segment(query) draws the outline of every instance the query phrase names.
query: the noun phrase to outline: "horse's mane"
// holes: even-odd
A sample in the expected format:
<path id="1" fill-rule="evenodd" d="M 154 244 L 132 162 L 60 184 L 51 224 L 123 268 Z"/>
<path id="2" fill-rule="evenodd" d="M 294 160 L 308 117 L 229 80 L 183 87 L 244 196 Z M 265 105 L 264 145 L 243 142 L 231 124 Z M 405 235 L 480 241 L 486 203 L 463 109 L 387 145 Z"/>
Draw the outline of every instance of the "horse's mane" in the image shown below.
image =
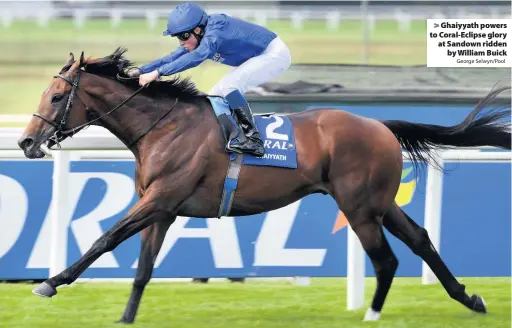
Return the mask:
<path id="1" fill-rule="evenodd" d="M 138 78 L 131 78 L 125 73 L 131 68 L 135 67 L 133 63 L 123 55 L 128 49 L 119 47 L 110 55 L 102 58 L 94 59 L 87 59 L 83 65 L 83 70 L 89 73 L 113 79 L 137 91 L 140 86 L 138 82 Z M 141 92 L 151 97 L 161 97 L 165 98 L 171 96 L 178 97 L 182 99 L 190 99 L 204 94 L 196 88 L 195 84 L 188 78 L 183 79 L 175 75 L 172 79 L 164 81 L 154 81 L 145 88 Z M 61 74 L 67 71 L 71 67 L 72 63 L 62 67 Z M 117 75 L 124 79 L 120 82 Z"/>

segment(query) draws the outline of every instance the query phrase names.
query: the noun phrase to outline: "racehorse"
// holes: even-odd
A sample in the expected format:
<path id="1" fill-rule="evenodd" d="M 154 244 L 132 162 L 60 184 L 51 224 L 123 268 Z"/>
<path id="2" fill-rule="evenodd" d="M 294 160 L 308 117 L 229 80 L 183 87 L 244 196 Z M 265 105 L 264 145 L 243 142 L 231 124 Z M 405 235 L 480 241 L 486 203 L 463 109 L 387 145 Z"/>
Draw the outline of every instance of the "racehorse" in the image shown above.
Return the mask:
<path id="1" fill-rule="evenodd" d="M 209 99 L 188 80 L 177 77 L 167 81 L 156 81 L 145 87 L 139 87 L 137 80 L 129 80 L 126 71 L 134 65 L 124 55 L 127 49 L 119 48 L 112 54 L 102 58 L 84 59 L 84 52 L 76 62 L 72 53 L 62 69 L 42 95 L 38 109 L 19 140 L 19 145 L 27 158 L 40 158 L 45 155 L 41 147 L 44 143 L 51 148 L 90 125 L 101 125 L 119 138 L 136 157 L 135 186 L 139 199 L 123 218 L 99 238 L 83 256 L 65 270 L 41 283 L 32 292 L 48 298 L 56 295 L 58 286 L 72 283 L 101 255 L 114 249 L 126 239 L 141 231 L 142 244 L 136 274 L 127 306 L 119 322 L 134 323 L 144 289 L 151 277 L 154 263 L 168 229 L 178 216 L 201 218 L 216 217 L 230 155 L 224 151 L 225 140 Z M 510 107 L 483 110 L 497 95 L 511 87 L 492 89 L 460 124 L 449 127 L 395 120 L 380 121 L 358 116 L 338 109 L 320 108 L 287 115 L 293 126 L 298 167 L 294 169 L 263 166 L 242 165 L 237 189 L 229 215 L 234 216 L 252 215 L 280 208 L 313 193 L 323 193 L 333 197 L 359 239 L 375 270 L 377 285 L 371 304 L 366 313 L 364 320 L 378 320 L 399 263 L 383 233 L 384 227 L 430 266 L 450 297 L 477 313 L 486 313 L 485 301 L 478 295 L 469 296 L 447 267 L 430 241 L 427 231 L 412 220 L 394 201 L 400 184 L 403 161 L 402 149 L 406 150 L 415 166 L 421 162 L 436 166 L 435 150 L 451 147 L 492 146 L 511 150 L 511 135 L 503 119 L 510 116 Z"/>

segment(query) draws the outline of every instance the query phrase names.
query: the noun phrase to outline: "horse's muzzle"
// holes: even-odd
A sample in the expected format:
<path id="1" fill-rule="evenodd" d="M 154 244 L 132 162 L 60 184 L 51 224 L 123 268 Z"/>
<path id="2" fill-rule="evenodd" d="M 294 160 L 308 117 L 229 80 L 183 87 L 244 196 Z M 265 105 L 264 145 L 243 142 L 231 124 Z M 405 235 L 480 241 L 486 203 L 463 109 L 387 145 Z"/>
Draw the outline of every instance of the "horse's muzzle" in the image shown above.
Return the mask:
<path id="1" fill-rule="evenodd" d="M 44 141 L 37 141 L 33 137 L 29 136 L 22 136 L 18 141 L 18 146 L 23 150 L 25 155 L 27 158 L 32 159 L 41 158 L 45 156 L 45 154 L 41 148 L 41 146 Z"/>

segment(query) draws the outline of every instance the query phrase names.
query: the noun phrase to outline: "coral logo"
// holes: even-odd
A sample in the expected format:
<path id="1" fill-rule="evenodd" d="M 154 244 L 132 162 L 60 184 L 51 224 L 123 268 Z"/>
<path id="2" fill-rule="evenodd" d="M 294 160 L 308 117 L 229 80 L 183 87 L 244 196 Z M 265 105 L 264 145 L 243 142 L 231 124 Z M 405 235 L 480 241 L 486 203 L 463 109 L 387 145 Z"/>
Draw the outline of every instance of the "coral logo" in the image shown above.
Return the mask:
<path id="1" fill-rule="evenodd" d="M 400 207 L 404 206 L 410 203 L 414 195 L 415 189 L 416 191 L 417 180 L 413 178 L 411 180 L 410 174 L 413 170 L 412 166 L 402 170 L 401 181 L 399 189 L 395 198 L 395 200 Z M 340 211 L 337 217 L 333 227 L 332 232 L 334 234 L 348 225 L 348 221 L 345 215 Z"/>

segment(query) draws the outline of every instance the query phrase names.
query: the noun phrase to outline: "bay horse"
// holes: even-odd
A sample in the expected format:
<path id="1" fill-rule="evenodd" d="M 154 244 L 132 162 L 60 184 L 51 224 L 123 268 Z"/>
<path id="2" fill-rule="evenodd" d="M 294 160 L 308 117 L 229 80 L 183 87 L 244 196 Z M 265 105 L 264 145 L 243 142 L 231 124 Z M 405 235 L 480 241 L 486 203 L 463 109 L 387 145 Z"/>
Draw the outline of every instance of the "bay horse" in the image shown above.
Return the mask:
<path id="1" fill-rule="evenodd" d="M 168 229 L 178 216 L 201 218 L 217 217 L 229 155 L 224 150 L 225 141 L 210 102 L 188 79 L 173 78 L 167 81 L 156 81 L 145 87 L 139 87 L 137 80 L 130 80 L 125 72 L 134 65 L 124 56 L 126 49 L 118 47 L 110 56 L 85 60 L 83 51 L 78 61 L 71 54 L 59 74 L 54 76 L 48 88 L 43 92 L 38 109 L 25 129 L 18 143 L 27 158 L 40 158 L 44 156 L 41 146 L 45 144 L 50 148 L 92 124 L 104 127 L 116 136 L 136 156 L 135 186 L 139 199 L 123 218 L 94 242 L 90 249 L 77 261 L 59 274 L 44 281 L 32 291 L 44 297 L 56 296 L 58 286 L 72 283 L 101 255 L 114 249 L 126 239 L 141 231 L 142 241 L 138 266 L 128 302 L 119 323 L 133 323 L 145 288 L 152 275 L 153 265 Z M 490 146 L 511 150 L 511 134 L 502 119 L 510 116 L 510 106 L 484 111 L 485 106 L 509 86 L 491 91 L 460 124 L 449 127 L 395 120 L 380 121 L 358 116 L 338 109 L 320 108 L 287 115 L 293 124 L 298 164 L 296 169 L 242 165 L 230 216 L 252 215 L 278 209 L 313 193 L 323 193 L 333 197 L 359 239 L 375 270 L 377 286 L 364 320 L 378 320 L 398 266 L 398 261 L 386 239 L 383 228 L 402 241 L 432 269 L 449 296 L 474 312 L 487 313 L 485 301 L 477 293 L 470 296 L 465 292 L 465 286 L 454 277 L 430 241 L 427 231 L 412 220 L 394 201 L 400 184 L 403 161 L 402 149 L 407 150 L 414 165 L 423 162 L 436 166 L 434 151 L 449 147 Z"/>

